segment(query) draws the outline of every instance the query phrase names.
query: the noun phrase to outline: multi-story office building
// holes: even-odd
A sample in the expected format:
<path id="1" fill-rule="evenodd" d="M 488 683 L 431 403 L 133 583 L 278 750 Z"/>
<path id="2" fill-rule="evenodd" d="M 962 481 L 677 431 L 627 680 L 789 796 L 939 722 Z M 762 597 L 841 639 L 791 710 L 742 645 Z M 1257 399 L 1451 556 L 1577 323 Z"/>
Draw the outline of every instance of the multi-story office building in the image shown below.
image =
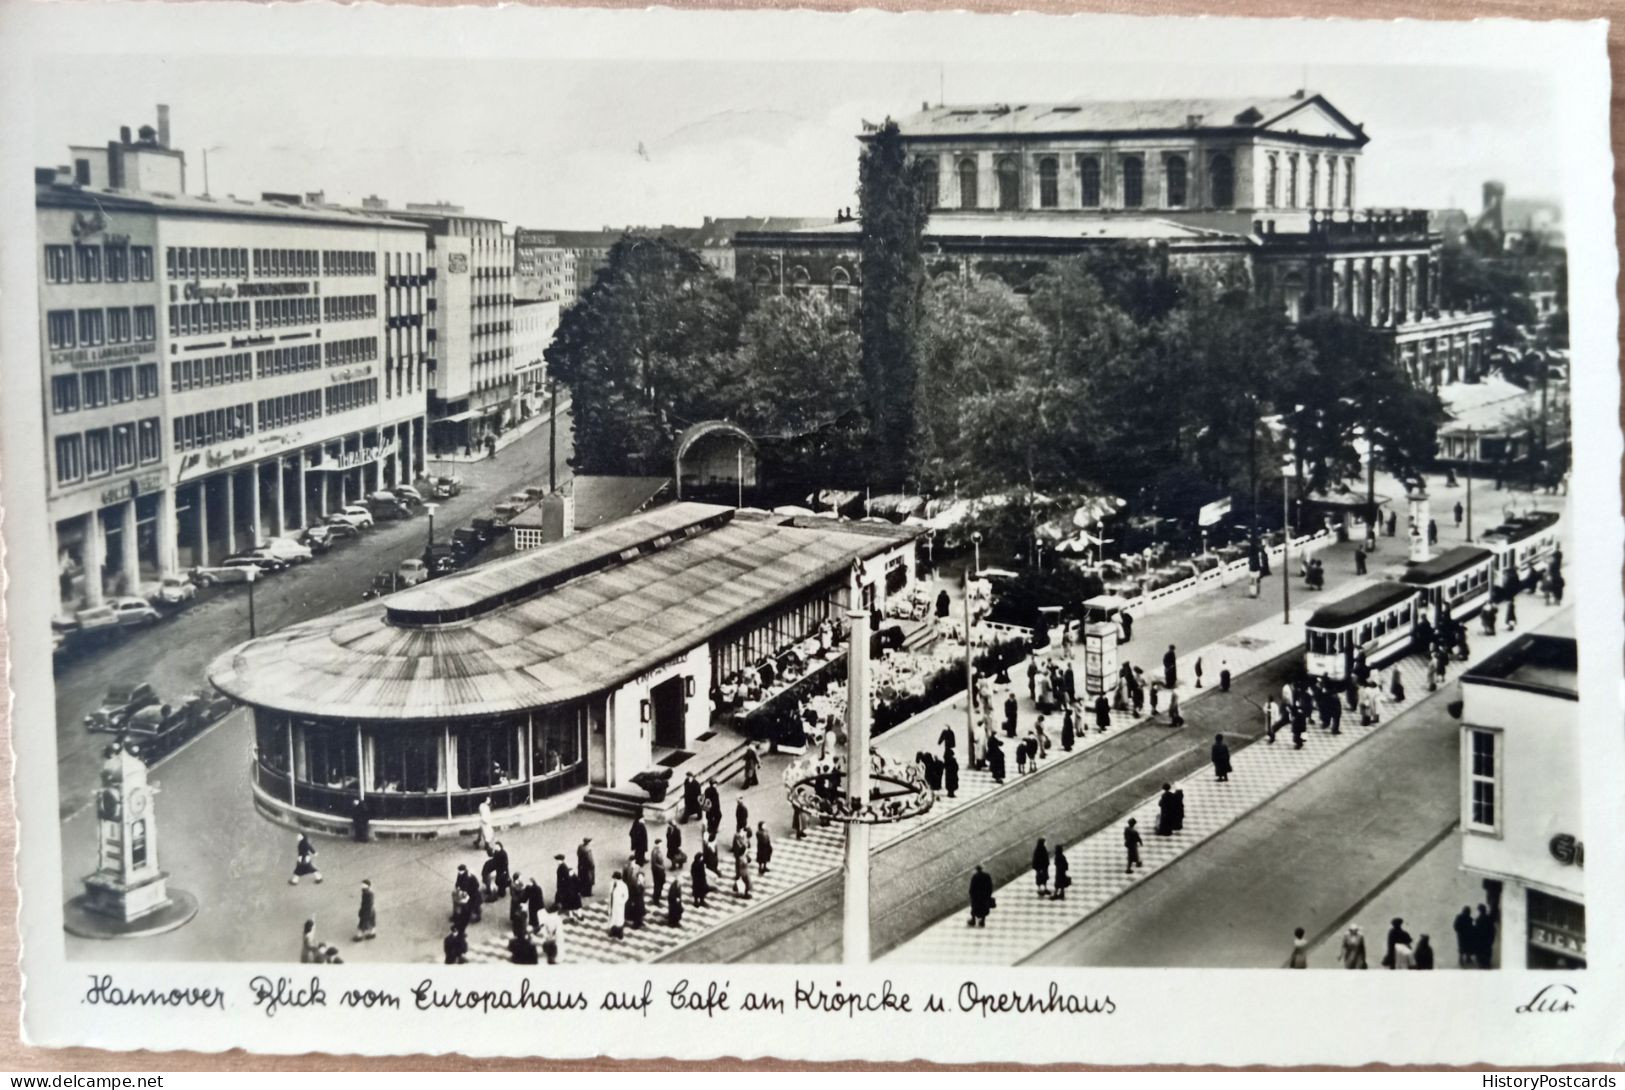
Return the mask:
<path id="1" fill-rule="evenodd" d="M 926 107 L 898 124 L 910 157 L 917 164 L 930 217 L 925 236 L 930 276 L 999 276 L 1019 290 L 1052 259 L 1086 249 L 1129 242 L 1154 244 L 1174 262 L 1223 266 L 1248 274 L 1259 296 L 1276 302 L 1294 320 L 1316 309 L 1349 313 L 1383 332 L 1416 381 L 1434 384 L 1477 376 L 1484 370 L 1492 315 L 1444 312 L 1439 305 L 1440 240 L 1423 212 L 1359 209 L 1359 161 L 1371 137 L 1321 96 L 1300 92 L 1278 99 L 1140 101 Z M 860 288 L 861 223 L 850 220 L 828 228 L 738 232 L 734 239 L 738 272 L 764 292 L 823 292 L 850 309 Z"/>
<path id="2" fill-rule="evenodd" d="M 64 611 L 100 601 L 105 593 L 138 589 L 162 574 L 212 563 L 259 540 L 298 529 L 376 488 L 409 481 L 423 468 L 427 371 L 424 347 L 426 235 L 419 224 L 305 204 L 296 196 L 253 201 L 187 196 L 182 155 L 166 147 L 167 133 L 143 129 L 140 141 L 73 148 L 74 166 L 37 172 L 36 197 L 50 512 Z"/>
<path id="3" fill-rule="evenodd" d="M 546 396 L 547 378 L 544 354 L 558 328 L 561 308 L 558 301 L 516 301 L 513 310 L 514 317 L 513 344 L 515 366 L 513 370 L 522 418 L 537 410 L 540 400 Z"/>
<path id="4" fill-rule="evenodd" d="M 1462 675 L 1461 826 L 1463 869 L 1483 877 L 1487 900 L 1500 918 L 1500 967 L 1508 969 L 1584 968 L 1587 959 L 1584 896 L 1584 835 L 1581 802 L 1573 787 L 1579 775 L 1582 724 L 1578 702 L 1576 641 L 1568 635 L 1528 633 Z"/>
<path id="5" fill-rule="evenodd" d="M 431 285 L 429 422 L 431 449 L 439 453 L 471 450 L 511 422 L 518 388 L 514 377 L 513 322 L 514 239 L 503 231 L 502 221 L 468 214 L 457 205 L 441 204 L 408 204 L 405 210 L 388 214 L 421 224 L 428 234 Z"/>

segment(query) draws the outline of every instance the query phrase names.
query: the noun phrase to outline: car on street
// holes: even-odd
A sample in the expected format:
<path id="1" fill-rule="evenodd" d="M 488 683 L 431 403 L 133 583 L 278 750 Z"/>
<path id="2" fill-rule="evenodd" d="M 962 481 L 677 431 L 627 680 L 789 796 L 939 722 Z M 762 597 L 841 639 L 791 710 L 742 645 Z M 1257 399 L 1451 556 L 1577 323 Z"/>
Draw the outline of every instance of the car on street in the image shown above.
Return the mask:
<path id="1" fill-rule="evenodd" d="M 161 620 L 162 616 L 146 598 L 133 596 L 122 596 L 109 600 L 108 604 L 112 609 L 121 627 L 134 627 L 148 625 Z"/>
<path id="2" fill-rule="evenodd" d="M 100 632 L 116 631 L 119 627 L 118 616 L 111 606 L 105 603 L 101 605 L 83 608 L 75 613 L 76 631 L 80 636 L 93 635 Z"/>
<path id="3" fill-rule="evenodd" d="M 169 605 L 180 605 L 191 601 L 196 597 L 197 585 L 189 576 L 179 574 L 171 574 L 162 577 L 153 597 L 156 601 Z"/>
<path id="4" fill-rule="evenodd" d="M 341 540 L 358 538 L 361 532 L 359 527 L 340 514 L 336 513 L 328 516 L 328 524 L 323 528 L 327 531 L 329 543 L 335 543 Z"/>
<path id="5" fill-rule="evenodd" d="M 143 759 L 149 763 L 163 757 L 202 732 L 234 709 L 234 701 L 212 690 L 199 688 L 178 704 L 150 704 L 132 713 L 123 725 L 122 731 Z"/>
<path id="6" fill-rule="evenodd" d="M 253 572 L 253 578 L 259 578 L 265 571 L 255 560 L 244 556 L 227 560 L 216 566 L 200 567 L 192 569 L 191 576 L 200 588 L 235 583 L 246 583 L 251 577 L 249 573 Z"/>
<path id="7" fill-rule="evenodd" d="M 460 480 L 454 477 L 444 476 L 433 476 L 424 479 L 427 488 L 436 498 L 443 499 L 454 497 L 461 493 L 462 487 Z"/>
<path id="8" fill-rule="evenodd" d="M 541 499 L 549 493 L 547 488 L 540 486 L 529 486 L 524 490 L 524 494 L 532 501 Z"/>
<path id="9" fill-rule="evenodd" d="M 329 515 L 327 521 L 331 524 L 338 520 L 358 528 L 370 528 L 374 522 L 374 516 L 365 505 L 358 504 L 349 504 L 339 511 Z"/>
<path id="10" fill-rule="evenodd" d="M 160 703 L 152 684 L 143 682 L 134 684 L 117 684 L 110 686 L 100 705 L 84 717 L 84 725 L 92 731 L 116 731 L 130 715 L 142 708 Z"/>
<path id="11" fill-rule="evenodd" d="M 329 550 L 333 544 L 333 535 L 330 526 L 322 524 L 315 524 L 306 528 L 300 535 L 298 540 L 312 550 L 313 554 L 319 555 Z"/>
<path id="12" fill-rule="evenodd" d="M 393 494 L 397 499 L 412 505 L 423 506 L 424 498 L 417 488 L 410 485 L 398 485 L 393 490 Z"/>
<path id="13" fill-rule="evenodd" d="M 401 587 L 415 586 L 425 581 L 430 577 L 428 568 L 423 560 L 414 558 L 402 560 L 397 569 L 397 574 Z"/>
<path id="14" fill-rule="evenodd" d="M 494 504 L 492 511 L 496 521 L 504 525 L 511 519 L 517 516 L 529 503 L 516 503 L 509 501 Z"/>
<path id="15" fill-rule="evenodd" d="M 290 537 L 274 537 L 267 540 L 259 546 L 259 550 L 281 559 L 290 564 L 300 564 L 307 563 L 313 559 L 314 555 L 312 548 Z"/>
<path id="16" fill-rule="evenodd" d="M 392 491 L 378 491 L 368 495 L 365 505 L 366 510 L 377 520 L 384 521 L 404 519 L 412 516 L 413 510 L 409 503 L 397 497 Z"/>
<path id="17" fill-rule="evenodd" d="M 532 505 L 538 497 L 534 497 L 527 491 L 520 491 L 507 495 L 506 502 L 515 505 L 521 509 Z"/>
<path id="18" fill-rule="evenodd" d="M 379 572 L 374 575 L 368 588 L 362 595 L 362 600 L 367 600 L 380 597 L 392 593 L 399 588 L 399 577 L 398 572 Z"/>
<path id="19" fill-rule="evenodd" d="M 262 548 L 248 550 L 243 550 L 230 555 L 224 563 L 229 565 L 234 561 L 248 560 L 252 562 L 268 574 L 278 573 L 286 569 L 290 566 L 289 562 Z"/>
<path id="20" fill-rule="evenodd" d="M 477 517 L 472 519 L 469 525 L 480 537 L 483 544 L 488 544 L 496 538 L 501 532 L 495 520 L 488 517 Z"/>
<path id="21" fill-rule="evenodd" d="M 461 565 L 454 546 L 438 544 L 426 548 L 423 560 L 430 578 L 438 577 L 451 574 L 459 570 Z"/>
<path id="22" fill-rule="evenodd" d="M 472 527 L 459 527 L 452 532 L 451 539 L 451 547 L 459 556 L 470 557 L 476 554 L 489 542 L 489 538 L 485 537 Z"/>

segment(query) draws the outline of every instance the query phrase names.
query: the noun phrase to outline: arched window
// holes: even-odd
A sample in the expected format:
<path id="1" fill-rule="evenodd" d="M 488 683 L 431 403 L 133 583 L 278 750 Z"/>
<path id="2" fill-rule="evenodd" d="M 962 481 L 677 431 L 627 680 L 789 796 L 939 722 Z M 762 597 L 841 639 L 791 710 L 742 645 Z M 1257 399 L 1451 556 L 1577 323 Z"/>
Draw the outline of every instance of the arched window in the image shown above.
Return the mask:
<path id="1" fill-rule="evenodd" d="M 1020 205 L 1019 194 L 1020 173 L 1018 164 L 1014 158 L 1007 157 L 999 160 L 996 166 L 998 190 L 998 208 L 1002 211 L 1011 211 L 1018 210 Z"/>
<path id="2" fill-rule="evenodd" d="M 940 204 L 940 188 L 939 165 L 934 159 L 925 159 L 920 162 L 920 189 L 922 202 L 927 209 L 934 209 Z"/>
<path id="3" fill-rule="evenodd" d="M 790 278 L 792 291 L 798 298 L 806 298 L 811 292 L 811 279 L 808 270 L 802 266 L 797 266 L 792 269 Z"/>
<path id="4" fill-rule="evenodd" d="M 1125 208 L 1140 208 L 1143 204 L 1143 161 L 1138 155 L 1124 158 L 1122 169 L 1123 204 Z"/>
<path id="5" fill-rule="evenodd" d="M 978 207 L 978 172 L 975 158 L 964 158 L 959 161 L 957 168 L 959 184 L 959 208 L 964 209 L 974 209 Z"/>
<path id="6" fill-rule="evenodd" d="M 1279 184 L 1279 156 L 1273 153 L 1268 156 L 1266 198 L 1265 203 L 1268 208 L 1278 208 Z"/>
<path id="7" fill-rule="evenodd" d="M 1312 155 L 1308 157 L 1307 194 L 1307 207 L 1313 209 L 1317 206 L 1319 175 L 1319 168 L 1320 156 Z"/>
<path id="8" fill-rule="evenodd" d="M 1165 163 L 1165 187 L 1167 207 L 1185 207 L 1187 201 L 1187 170 L 1185 157 L 1177 155 L 1167 156 Z"/>
<path id="9" fill-rule="evenodd" d="M 851 276 L 844 268 L 837 266 L 831 272 L 830 300 L 833 308 L 838 313 L 844 315 L 851 315 Z"/>
<path id="10" fill-rule="evenodd" d="M 1210 166 L 1211 203 L 1215 208 L 1228 208 L 1234 206 L 1234 173 L 1232 161 L 1229 155 L 1221 153 L 1213 155 Z"/>
<path id="11" fill-rule="evenodd" d="M 1039 169 L 1040 207 L 1045 208 L 1058 208 L 1058 161 L 1052 157 L 1040 159 Z"/>
<path id="12" fill-rule="evenodd" d="M 1099 207 L 1101 203 L 1101 172 L 1099 159 L 1092 156 L 1080 157 L 1079 164 L 1081 207 Z"/>

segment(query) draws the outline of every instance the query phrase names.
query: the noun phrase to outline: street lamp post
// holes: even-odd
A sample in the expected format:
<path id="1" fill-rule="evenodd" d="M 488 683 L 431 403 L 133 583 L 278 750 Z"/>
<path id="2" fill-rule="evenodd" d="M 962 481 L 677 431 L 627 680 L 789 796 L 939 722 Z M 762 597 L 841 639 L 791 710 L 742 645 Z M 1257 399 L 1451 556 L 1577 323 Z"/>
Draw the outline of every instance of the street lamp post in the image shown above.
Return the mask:
<path id="1" fill-rule="evenodd" d="M 428 516 L 428 546 L 431 551 L 435 543 L 434 523 L 435 513 L 440 505 L 437 503 L 430 502 L 423 505 Z"/>
<path id="2" fill-rule="evenodd" d="M 256 621 L 254 588 L 259 569 L 255 567 L 246 567 L 245 572 L 248 589 L 248 598 L 250 633 L 250 638 L 257 638 L 257 625 Z"/>
<path id="3" fill-rule="evenodd" d="M 965 649 L 966 719 L 966 752 L 968 760 L 975 766 L 975 716 L 976 696 L 973 660 L 972 619 L 971 604 L 971 575 L 967 573 L 964 580 L 963 611 Z"/>
<path id="4" fill-rule="evenodd" d="M 1281 565 L 1283 597 L 1283 624 L 1291 625 L 1290 582 L 1290 553 L 1292 529 L 1289 519 L 1289 492 L 1285 478 L 1283 476 L 1283 556 Z"/>
<path id="5" fill-rule="evenodd" d="M 1465 541 L 1470 544 L 1473 540 L 1472 523 L 1472 481 L 1474 464 L 1476 460 L 1475 437 L 1472 429 L 1468 429 L 1467 433 L 1466 462 L 1466 470 Z"/>
<path id="6" fill-rule="evenodd" d="M 867 677 L 870 643 L 869 618 L 863 607 L 858 564 L 854 564 L 849 578 L 848 597 L 849 643 L 847 721 L 847 790 L 854 812 L 867 805 L 869 793 L 869 711 Z M 869 826 L 861 821 L 849 821 L 845 829 L 843 961 L 848 965 L 867 965 L 870 959 L 869 876 Z"/>
<path id="7" fill-rule="evenodd" d="M 979 577 L 981 572 L 980 555 L 980 544 L 982 537 L 980 531 L 974 531 L 972 537 L 974 552 L 974 568 L 975 574 Z"/>

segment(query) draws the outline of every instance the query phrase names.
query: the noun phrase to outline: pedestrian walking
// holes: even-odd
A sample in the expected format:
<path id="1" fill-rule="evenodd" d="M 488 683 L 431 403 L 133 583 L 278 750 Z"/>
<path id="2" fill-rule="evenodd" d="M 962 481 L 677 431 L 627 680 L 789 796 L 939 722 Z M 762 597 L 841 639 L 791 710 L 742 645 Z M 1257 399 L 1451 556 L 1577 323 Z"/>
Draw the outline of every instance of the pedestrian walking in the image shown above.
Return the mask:
<path id="1" fill-rule="evenodd" d="M 1035 658 L 1029 658 L 1027 669 L 1027 677 L 1029 689 L 1029 697 L 1036 702 L 1037 696 L 1037 688 L 1038 668 Z"/>
<path id="2" fill-rule="evenodd" d="M 743 787 L 748 789 L 759 784 L 759 772 L 761 760 L 756 743 L 752 742 L 746 750 L 744 757 L 744 770 Z"/>
<path id="3" fill-rule="evenodd" d="M 940 619 L 946 618 L 950 615 L 951 607 L 950 597 L 946 589 L 940 589 L 936 599 L 935 606 L 936 616 Z"/>
<path id="4" fill-rule="evenodd" d="M 649 841 L 647 829 L 640 814 L 634 816 L 629 831 L 629 844 L 632 857 L 640 867 L 647 864 Z"/>
<path id="5" fill-rule="evenodd" d="M 1096 699 L 1094 709 L 1097 731 L 1103 733 L 1107 731 L 1111 722 L 1111 709 L 1103 692 Z"/>
<path id="6" fill-rule="evenodd" d="M 1308 944 L 1304 927 L 1294 928 L 1294 941 L 1288 964 L 1290 969 L 1308 969 Z"/>
<path id="7" fill-rule="evenodd" d="M 1170 689 L 1169 700 L 1169 708 L 1170 726 L 1178 728 L 1183 726 L 1184 720 L 1180 711 L 1179 693 Z"/>
<path id="8" fill-rule="evenodd" d="M 704 803 L 707 814 L 715 814 L 719 820 L 722 811 L 720 799 L 720 793 L 715 780 L 711 779 L 707 783 L 704 792 Z"/>
<path id="9" fill-rule="evenodd" d="M 361 883 L 356 933 L 353 940 L 358 942 L 376 938 L 377 917 L 374 894 L 369 879 L 363 879 Z"/>
<path id="10" fill-rule="evenodd" d="M 1159 836 L 1172 836 L 1174 829 L 1174 794 L 1170 783 L 1165 782 L 1162 786 L 1162 792 L 1158 800 L 1159 817 L 1154 833 Z"/>
<path id="11" fill-rule="evenodd" d="M 568 920 L 582 908 L 581 892 L 576 878 L 566 862 L 566 857 L 562 852 L 555 856 L 557 863 L 554 908 L 563 919 Z"/>
<path id="12" fill-rule="evenodd" d="M 684 908 L 680 881 L 675 878 L 669 884 L 666 897 L 667 915 L 667 926 L 675 928 L 681 926 Z"/>
<path id="13" fill-rule="evenodd" d="M 1126 643 L 1132 639 L 1133 623 L 1133 617 L 1127 610 L 1123 610 L 1118 614 L 1119 625 L 1121 632 L 1121 642 Z"/>
<path id="14" fill-rule="evenodd" d="M 705 907 L 710 887 L 703 855 L 696 853 L 690 871 L 691 884 L 690 889 L 692 900 L 695 907 Z"/>
<path id="15" fill-rule="evenodd" d="M 1427 542 L 1430 547 L 1438 544 L 1438 529 L 1436 521 L 1430 517 L 1427 522 Z"/>
<path id="16" fill-rule="evenodd" d="M 1227 693 L 1231 690 L 1232 676 L 1226 660 L 1221 660 L 1220 683 L 1220 691 Z"/>
<path id="17" fill-rule="evenodd" d="M 1072 707 L 1068 706 L 1062 716 L 1061 745 L 1064 752 L 1071 752 L 1074 746 L 1076 737 L 1074 717 Z"/>
<path id="18" fill-rule="evenodd" d="M 1267 744 L 1274 744 L 1280 724 L 1280 713 L 1279 706 L 1273 696 L 1263 707 Z"/>
<path id="19" fill-rule="evenodd" d="M 444 965 L 465 964 L 468 947 L 466 936 L 462 929 L 453 924 L 443 940 Z"/>
<path id="20" fill-rule="evenodd" d="M 1203 687 L 1204 666 L 1202 657 L 1199 655 L 1194 665 L 1195 687 L 1199 689 Z"/>
<path id="21" fill-rule="evenodd" d="M 1174 789 L 1171 807 L 1172 828 L 1175 833 L 1181 832 L 1183 828 L 1185 812 L 1184 795 L 1183 789 Z"/>
<path id="22" fill-rule="evenodd" d="M 1476 959 L 1475 954 L 1474 922 L 1471 907 L 1463 906 L 1462 911 L 1454 918 L 1453 927 L 1458 953 L 1458 967 L 1470 967 Z"/>
<path id="23" fill-rule="evenodd" d="M 1131 873 L 1134 869 L 1143 867 L 1140 855 L 1140 847 L 1142 843 L 1142 838 L 1136 828 L 1137 824 L 1137 819 L 1130 817 L 1127 822 L 1123 834 L 1126 853 L 1126 864 L 1125 873 Z"/>
<path id="24" fill-rule="evenodd" d="M 748 830 L 749 826 L 749 813 L 743 795 L 736 800 L 736 809 L 735 813 L 737 830 Z"/>
<path id="25" fill-rule="evenodd" d="M 1344 969 L 1368 969 L 1365 940 L 1359 924 L 1351 924 L 1343 937 L 1341 949 L 1341 961 Z"/>
<path id="26" fill-rule="evenodd" d="M 583 899 L 592 896 L 596 880 L 596 865 L 591 846 L 591 837 L 584 837 L 577 850 L 576 882 Z"/>
<path id="27" fill-rule="evenodd" d="M 945 789 L 949 798 L 955 798 L 959 783 L 959 765 L 954 754 L 951 750 L 946 752 L 942 767 L 942 772 Z"/>
<path id="28" fill-rule="evenodd" d="M 1006 768 L 1005 756 L 1002 744 L 998 738 L 989 738 L 988 760 L 990 773 L 996 785 L 1001 785 L 1005 782 Z"/>
<path id="29" fill-rule="evenodd" d="M 1356 576 L 1363 576 L 1367 574 L 1367 558 L 1365 550 L 1363 546 L 1358 546 L 1354 555 Z"/>
<path id="30" fill-rule="evenodd" d="M 1217 782 L 1227 782 L 1232 769 L 1230 751 L 1222 734 L 1217 734 L 1210 752 Z"/>
<path id="31" fill-rule="evenodd" d="M 685 823 L 692 818 L 698 817 L 702 814 L 700 785 L 693 772 L 688 772 L 683 785 L 683 795 L 684 803 L 681 821 Z"/>
<path id="32" fill-rule="evenodd" d="M 303 926 L 300 963 L 319 963 L 326 960 L 324 946 L 315 935 L 315 921 L 313 917 L 306 919 Z"/>
<path id="33" fill-rule="evenodd" d="M 323 878 L 315 862 L 317 850 L 304 833 L 297 838 L 296 849 L 296 865 L 288 884 L 297 885 L 303 876 L 313 875 L 315 883 L 320 884 Z"/>
<path id="34" fill-rule="evenodd" d="M 1175 644 L 1170 644 L 1167 651 L 1163 657 L 1164 677 L 1164 686 L 1171 690 L 1175 688 L 1177 681 L 1177 660 Z"/>
<path id="35" fill-rule="evenodd" d="M 1506 629 L 1509 633 L 1515 631 L 1517 626 L 1516 598 L 1509 598 L 1506 603 L 1505 622 Z"/>
<path id="36" fill-rule="evenodd" d="M 629 859 L 622 876 L 627 890 L 626 922 L 631 928 L 640 930 L 644 928 L 647 915 L 647 900 L 645 883 L 641 871 L 633 861 Z"/>
<path id="37" fill-rule="evenodd" d="M 533 932 L 538 931 L 541 925 L 541 918 L 546 909 L 546 901 L 544 891 L 540 884 L 533 875 L 526 884 L 525 891 L 525 901 L 528 927 Z"/>
<path id="38" fill-rule="evenodd" d="M 992 877 L 985 872 L 981 864 L 977 864 L 969 884 L 970 917 L 968 926 L 985 928 L 987 917 L 996 906 Z"/>
<path id="39" fill-rule="evenodd" d="M 562 955 L 563 921 L 560 915 L 552 911 L 547 911 L 542 914 L 537 927 L 537 935 L 540 940 L 539 945 L 548 965 L 554 965 Z"/>
<path id="40" fill-rule="evenodd" d="M 1049 896 L 1050 868 L 1050 854 L 1045 844 L 1044 838 L 1038 838 L 1032 857 L 1032 865 L 1038 894 L 1041 898 Z"/>
<path id="41" fill-rule="evenodd" d="M 478 830 L 475 847 L 482 850 L 488 847 L 494 841 L 494 830 L 490 798 L 487 796 L 482 798 L 477 808 Z"/>
<path id="42" fill-rule="evenodd" d="M 1464 509 L 1461 502 L 1457 501 L 1454 506 L 1453 511 L 1455 524 L 1458 528 L 1462 526 L 1464 513 Z"/>
<path id="43" fill-rule="evenodd" d="M 1053 900 L 1064 900 L 1066 890 L 1071 884 L 1069 873 L 1069 862 L 1065 856 L 1063 846 L 1058 843 L 1055 847 L 1052 860 L 1054 875 L 1054 887 Z"/>
<path id="44" fill-rule="evenodd" d="M 1293 704 L 1288 712 L 1291 724 L 1291 733 L 1293 741 L 1294 749 L 1299 750 L 1303 749 L 1303 737 L 1307 724 L 1304 709 L 1299 705 Z"/>
<path id="45" fill-rule="evenodd" d="M 611 938 L 618 940 L 623 939 L 626 922 L 626 910 L 628 899 L 628 889 L 619 872 L 612 872 L 609 889 L 609 910 L 608 933 Z"/>
<path id="46" fill-rule="evenodd" d="M 464 925 L 481 922 L 483 915 L 482 911 L 483 897 L 480 882 L 464 865 L 459 865 L 457 874 L 454 880 L 454 892 L 461 895 L 455 899 L 454 915 L 460 909 Z"/>
<path id="47" fill-rule="evenodd" d="M 773 851 L 773 845 L 771 837 L 764 821 L 758 822 L 756 834 L 756 858 L 759 874 L 764 875 L 768 873 Z"/>
<path id="48" fill-rule="evenodd" d="M 1018 706 L 1017 698 L 1012 691 L 1006 695 L 1004 706 L 1004 726 L 1005 734 L 1010 737 L 1015 737 L 1017 730 Z"/>
<path id="49" fill-rule="evenodd" d="M 1490 913 L 1486 905 L 1480 904 L 1478 908 L 1478 915 L 1474 921 L 1474 952 L 1479 968 L 1488 969 L 1493 967 L 1495 942 L 1498 925 L 1495 919 Z"/>
<path id="50" fill-rule="evenodd" d="M 1154 679 L 1149 686 L 1150 700 L 1150 715 L 1154 720 L 1159 714 L 1159 705 L 1161 686 Z"/>
<path id="51" fill-rule="evenodd" d="M 797 840 L 805 840 L 808 826 L 808 818 L 806 812 L 798 807 L 792 807 L 792 830 Z"/>
<path id="52" fill-rule="evenodd" d="M 1413 939 L 1403 926 L 1403 918 L 1396 917 L 1391 921 L 1391 925 L 1387 938 L 1387 949 L 1382 962 L 1384 967 L 1391 970 L 1402 969 L 1409 969 L 1413 967 Z"/>
<path id="53" fill-rule="evenodd" d="M 1421 934 L 1419 938 L 1414 952 L 1412 969 L 1421 970 L 1434 970 L 1434 954 L 1430 941 L 1430 937 L 1426 934 Z"/>
<path id="54" fill-rule="evenodd" d="M 666 855 L 672 868 L 680 867 L 682 860 L 682 834 L 676 823 L 668 823 L 666 830 Z"/>
<path id="55" fill-rule="evenodd" d="M 1401 675 L 1396 665 L 1391 674 L 1390 685 L 1390 699 L 1396 703 L 1402 703 L 1405 699 L 1406 694 Z"/>
<path id="56" fill-rule="evenodd" d="M 666 859 L 661 846 L 658 841 L 653 846 L 649 863 L 651 873 L 652 895 L 654 902 L 658 905 L 662 899 L 664 889 L 666 882 Z"/>

